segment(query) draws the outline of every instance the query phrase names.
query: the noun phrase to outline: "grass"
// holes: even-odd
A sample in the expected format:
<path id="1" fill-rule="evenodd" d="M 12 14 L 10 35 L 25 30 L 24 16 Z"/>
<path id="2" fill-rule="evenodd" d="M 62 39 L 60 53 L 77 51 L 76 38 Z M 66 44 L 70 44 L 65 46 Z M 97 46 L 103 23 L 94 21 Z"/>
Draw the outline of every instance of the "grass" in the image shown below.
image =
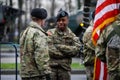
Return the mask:
<path id="1" fill-rule="evenodd" d="M 14 63 L 1 63 L 1 69 L 15 69 L 16 68 Z M 78 63 L 72 63 L 71 67 L 73 68 L 71 69 L 84 69 L 85 68 L 84 65 L 82 65 Z M 18 70 L 20 68 L 20 64 L 18 64 Z"/>
<path id="2" fill-rule="evenodd" d="M 83 65 L 79 63 L 72 63 L 71 66 L 72 69 L 85 69 L 84 65 Z"/>
<path id="3" fill-rule="evenodd" d="M 1 63 L 1 69 L 15 69 L 16 67 L 17 66 L 13 63 Z M 20 68 L 20 64 L 18 64 L 18 68 Z"/>

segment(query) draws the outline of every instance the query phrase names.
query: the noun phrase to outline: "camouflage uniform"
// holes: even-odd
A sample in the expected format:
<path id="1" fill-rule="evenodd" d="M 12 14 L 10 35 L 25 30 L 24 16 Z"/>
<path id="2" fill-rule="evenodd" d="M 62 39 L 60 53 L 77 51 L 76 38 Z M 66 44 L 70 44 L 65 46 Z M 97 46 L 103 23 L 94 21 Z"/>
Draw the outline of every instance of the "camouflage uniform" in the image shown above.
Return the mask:
<path id="1" fill-rule="evenodd" d="M 30 22 L 29 26 L 26 28 L 27 29 L 23 31 L 20 36 L 20 62 L 21 66 L 20 73 L 23 80 L 46 80 L 45 77 L 45 75 L 50 73 L 50 67 L 48 65 L 49 56 L 48 51 L 48 47 L 47 42 L 48 38 L 47 37 L 44 33 L 44 30 L 35 22 Z"/>
<path id="2" fill-rule="evenodd" d="M 95 53 L 94 48 L 95 48 L 93 44 L 91 39 L 92 33 L 92 31 L 93 27 L 91 26 L 89 26 L 86 30 L 83 36 L 83 41 L 84 47 L 83 51 L 84 57 L 84 62 L 83 62 L 86 68 L 87 80 L 92 80 L 93 79 L 94 65 Z"/>
<path id="3" fill-rule="evenodd" d="M 72 57 L 73 57 L 79 52 L 80 44 L 79 38 L 74 35 L 72 31 L 68 28 L 67 27 L 66 32 L 62 32 L 60 31 L 56 28 L 53 29 L 51 29 L 47 31 L 52 33 L 51 37 L 50 35 L 49 38 L 49 47 L 50 61 L 50 65 L 52 69 L 52 80 L 70 80 L 70 73 L 71 69 Z"/>
<path id="4" fill-rule="evenodd" d="M 106 54 L 106 52 L 107 42 L 105 41 L 109 41 L 107 39 L 110 34 L 113 30 L 114 25 L 112 25 L 115 24 L 120 25 L 120 18 L 119 20 L 120 16 L 119 14 L 119 17 L 113 24 L 107 27 L 103 30 L 98 41 L 97 40 L 96 53 L 95 51 L 96 54 L 102 61 L 107 62 L 108 71 L 109 77 L 108 75 L 108 80 L 119 80 L 120 78 L 120 61 L 119 63 L 120 59 L 120 51 L 119 53 L 118 51 L 116 56 L 115 54 L 113 51 L 113 55 L 111 51 L 111 54 L 107 55 L 109 54 Z M 115 66 L 114 64 L 118 61 L 118 62 Z M 113 59 L 115 60 L 112 60 Z"/>

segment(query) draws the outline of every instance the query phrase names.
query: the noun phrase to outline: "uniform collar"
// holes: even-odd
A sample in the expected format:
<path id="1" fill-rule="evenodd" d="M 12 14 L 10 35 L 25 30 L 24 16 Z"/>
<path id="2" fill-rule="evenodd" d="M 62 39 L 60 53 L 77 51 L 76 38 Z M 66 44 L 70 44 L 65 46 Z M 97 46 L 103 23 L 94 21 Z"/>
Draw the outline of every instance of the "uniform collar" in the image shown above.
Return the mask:
<path id="1" fill-rule="evenodd" d="M 43 31 L 44 32 L 45 32 L 40 25 L 39 26 L 36 22 L 32 21 L 31 21 L 29 25 L 30 26 L 34 28 L 37 28 Z"/>
<path id="2" fill-rule="evenodd" d="M 55 32 L 60 35 L 65 35 L 69 34 L 69 31 L 68 26 L 65 31 L 62 31 L 57 28 L 56 27 L 56 31 Z"/>

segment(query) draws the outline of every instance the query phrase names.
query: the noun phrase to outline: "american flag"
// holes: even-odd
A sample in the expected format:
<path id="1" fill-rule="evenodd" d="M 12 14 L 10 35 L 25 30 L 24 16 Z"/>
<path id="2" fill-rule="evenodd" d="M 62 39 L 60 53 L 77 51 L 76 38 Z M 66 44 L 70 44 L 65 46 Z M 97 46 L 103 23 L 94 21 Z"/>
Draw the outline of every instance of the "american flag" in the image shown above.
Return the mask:
<path id="1" fill-rule="evenodd" d="M 119 7 L 120 9 L 120 0 L 98 0 L 97 3 L 96 9 L 95 12 L 94 26 L 92 36 L 92 40 L 95 46 L 97 42 L 97 41 L 99 38 L 100 34 L 105 27 L 106 27 L 111 23 L 115 21 L 117 16 L 120 12 Z"/>
<path id="2" fill-rule="evenodd" d="M 94 73 L 93 80 L 107 80 L 107 67 L 106 63 L 103 62 L 98 58 L 96 56 L 95 60 L 94 69 Z"/>
<path id="3" fill-rule="evenodd" d="M 94 45 L 96 46 L 97 44 L 97 40 L 98 40 L 101 33 L 104 28 L 105 28 L 117 19 L 117 16 L 120 12 L 120 0 L 98 0 L 97 3 L 96 9 L 95 11 L 94 26 L 92 34 L 92 40 Z M 94 76 L 93 80 L 107 80 L 107 67 L 106 63 L 102 62 L 100 59 L 96 57 L 95 61 L 94 70 Z"/>

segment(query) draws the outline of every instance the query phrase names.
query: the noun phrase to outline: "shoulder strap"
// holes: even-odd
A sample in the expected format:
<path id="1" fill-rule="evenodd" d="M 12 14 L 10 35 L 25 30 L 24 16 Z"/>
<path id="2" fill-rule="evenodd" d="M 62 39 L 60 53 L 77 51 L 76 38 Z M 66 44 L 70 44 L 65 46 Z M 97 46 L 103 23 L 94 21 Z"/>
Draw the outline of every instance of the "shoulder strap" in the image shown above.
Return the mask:
<path id="1" fill-rule="evenodd" d="M 44 31 L 40 29 L 38 30 L 42 31 L 47 37 L 49 35 Z"/>
<path id="2" fill-rule="evenodd" d="M 44 31 L 37 27 L 34 27 L 32 28 L 36 28 L 43 32 L 47 37 L 49 35 Z"/>

